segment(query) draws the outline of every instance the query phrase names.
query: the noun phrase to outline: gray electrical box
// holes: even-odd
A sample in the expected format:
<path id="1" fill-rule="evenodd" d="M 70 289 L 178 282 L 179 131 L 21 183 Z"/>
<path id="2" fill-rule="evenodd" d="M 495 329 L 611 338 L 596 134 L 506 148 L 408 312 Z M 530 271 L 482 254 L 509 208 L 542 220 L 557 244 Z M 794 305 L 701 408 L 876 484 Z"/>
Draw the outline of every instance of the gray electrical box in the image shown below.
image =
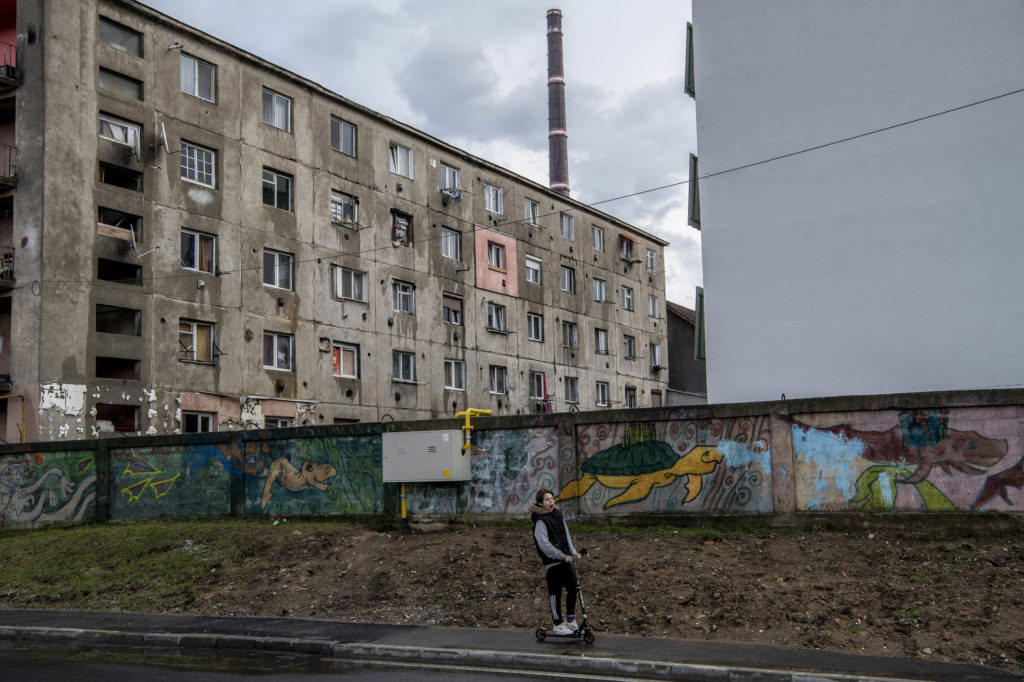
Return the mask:
<path id="1" fill-rule="evenodd" d="M 423 482 L 466 481 L 471 479 L 471 458 L 468 450 L 462 451 L 464 433 L 460 430 L 441 430 L 443 431 L 391 432 L 382 434 L 383 482 Z"/>

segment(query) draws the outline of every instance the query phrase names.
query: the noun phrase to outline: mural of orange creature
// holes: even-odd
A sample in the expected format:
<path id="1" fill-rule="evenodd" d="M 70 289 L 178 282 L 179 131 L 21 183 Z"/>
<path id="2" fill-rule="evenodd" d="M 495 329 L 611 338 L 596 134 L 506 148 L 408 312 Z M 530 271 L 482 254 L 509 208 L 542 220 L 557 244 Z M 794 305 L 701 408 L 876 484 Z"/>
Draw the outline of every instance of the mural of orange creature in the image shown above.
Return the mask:
<path id="1" fill-rule="evenodd" d="M 265 511 L 267 506 L 273 495 L 272 487 L 276 482 L 291 492 L 298 492 L 312 487 L 322 492 L 327 491 L 329 480 L 337 475 L 337 469 L 325 462 L 315 462 L 308 460 L 303 463 L 301 469 L 294 466 L 287 458 L 282 457 L 273 461 L 269 469 L 262 497 L 261 509 Z"/>

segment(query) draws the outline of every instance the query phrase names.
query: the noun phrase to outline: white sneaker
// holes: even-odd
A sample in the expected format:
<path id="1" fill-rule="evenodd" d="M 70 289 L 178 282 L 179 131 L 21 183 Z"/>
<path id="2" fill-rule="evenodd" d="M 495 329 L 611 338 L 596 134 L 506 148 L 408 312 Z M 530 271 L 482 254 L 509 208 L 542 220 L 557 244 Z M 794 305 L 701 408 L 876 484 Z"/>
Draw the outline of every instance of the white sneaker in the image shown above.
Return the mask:
<path id="1" fill-rule="evenodd" d="M 573 635 L 575 631 L 566 623 L 564 622 L 560 623 L 553 628 L 553 633 L 556 635 Z"/>
<path id="2" fill-rule="evenodd" d="M 579 631 L 579 625 L 574 621 L 565 621 L 565 624 L 575 633 Z"/>

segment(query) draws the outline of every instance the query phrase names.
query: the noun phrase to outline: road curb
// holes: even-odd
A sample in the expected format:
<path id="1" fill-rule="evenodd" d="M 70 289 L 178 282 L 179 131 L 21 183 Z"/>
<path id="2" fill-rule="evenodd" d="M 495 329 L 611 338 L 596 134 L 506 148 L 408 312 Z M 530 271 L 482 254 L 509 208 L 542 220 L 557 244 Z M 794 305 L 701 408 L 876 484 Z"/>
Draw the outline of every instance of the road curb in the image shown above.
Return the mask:
<path id="1" fill-rule="evenodd" d="M 430 666 L 469 666 L 518 670 L 542 671 L 672 680 L 682 679 L 703 682 L 913 682 L 891 677 L 873 677 L 850 674 L 814 673 L 766 668 L 733 667 L 605 657 L 597 655 L 570 656 L 555 654 L 512 652 L 495 650 L 424 647 L 344 642 L 313 639 L 194 633 L 147 632 L 143 633 L 110 630 L 32 626 L 0 626 L 0 640 L 30 640 L 38 643 L 122 646 L 149 648 L 256 650 L 271 652 L 291 652 L 358 661 L 386 662 Z"/>

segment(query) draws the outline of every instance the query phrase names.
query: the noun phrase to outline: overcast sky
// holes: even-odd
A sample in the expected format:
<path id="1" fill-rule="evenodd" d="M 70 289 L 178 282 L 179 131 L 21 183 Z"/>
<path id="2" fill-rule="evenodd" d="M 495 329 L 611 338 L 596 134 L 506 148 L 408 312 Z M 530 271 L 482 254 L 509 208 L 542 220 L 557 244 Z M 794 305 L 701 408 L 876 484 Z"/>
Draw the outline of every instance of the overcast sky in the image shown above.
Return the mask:
<path id="1" fill-rule="evenodd" d="M 544 0 L 295 0 L 286 7 L 276 0 L 145 0 L 145 4 L 322 85 L 350 99 L 547 186 L 548 182 L 546 12 L 551 7 L 562 9 L 570 186 L 573 199 L 591 203 L 686 180 L 689 152 L 697 152 L 693 102 L 683 91 L 685 27 L 690 17 L 689 0 Z M 687 186 L 679 186 L 596 207 L 672 243 L 665 252 L 668 300 L 693 308 L 694 287 L 701 283 L 700 233 L 687 225 Z"/>

